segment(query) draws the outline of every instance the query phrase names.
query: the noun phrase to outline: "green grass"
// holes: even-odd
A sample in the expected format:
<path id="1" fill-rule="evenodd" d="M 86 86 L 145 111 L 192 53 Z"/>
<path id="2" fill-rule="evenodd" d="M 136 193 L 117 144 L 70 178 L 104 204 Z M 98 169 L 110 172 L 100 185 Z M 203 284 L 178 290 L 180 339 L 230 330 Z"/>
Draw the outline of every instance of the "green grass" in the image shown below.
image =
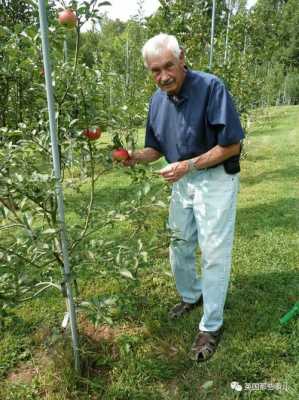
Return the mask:
<path id="1" fill-rule="evenodd" d="M 188 400 L 270 399 L 297 400 L 299 392 L 298 378 L 299 368 L 298 319 L 294 319 L 285 327 L 279 326 L 279 318 L 298 300 L 299 286 L 298 234 L 299 222 L 298 178 L 299 174 L 299 106 L 275 108 L 257 112 L 253 116 L 254 121 L 245 143 L 246 156 L 242 163 L 242 169 L 231 282 L 225 310 L 225 331 L 218 349 L 212 359 L 204 364 L 197 364 L 188 360 L 188 352 L 194 338 L 200 316 L 198 310 L 179 321 L 168 321 L 167 312 L 177 297 L 172 279 L 169 275 L 167 251 L 161 241 L 161 248 L 149 251 L 149 261 L 144 263 L 137 281 L 127 280 L 119 275 L 113 262 L 104 261 L 107 251 L 99 245 L 93 250 L 97 260 L 88 259 L 88 248 L 79 247 L 81 263 L 76 266 L 82 299 L 87 300 L 100 295 L 117 297 L 119 307 L 112 313 L 113 325 L 108 327 L 101 324 L 95 328 L 80 317 L 80 324 L 84 378 L 77 379 L 72 370 L 72 355 L 68 336 L 59 332 L 64 310 L 64 304 L 60 294 L 52 290 L 43 294 L 40 298 L 17 308 L 17 318 L 11 320 L 1 334 L 0 351 L 0 400 L 48 399 L 53 400 L 71 399 L 132 400 Z M 101 229 L 101 220 L 110 209 L 121 209 L 120 202 L 134 200 L 139 185 L 132 184 L 126 172 L 118 169 L 103 177 L 98 183 L 96 193 L 96 211 L 94 227 L 100 229 L 91 236 L 95 240 L 114 241 L 115 246 L 126 243 L 134 228 L 127 221 Z M 151 238 L 157 246 L 157 232 L 162 231 L 168 210 L 154 208 L 144 215 L 144 226 L 129 244 L 136 247 L 136 238 L 140 238 L 148 250 Z M 231 381 L 238 381 L 244 388 L 246 383 L 279 383 L 287 386 L 289 390 L 244 390 L 240 393 L 231 389 Z M 80 220 L 80 197 L 70 192 L 66 195 L 69 222 Z M 149 197 L 162 188 L 159 179 L 154 179 Z M 159 193 L 165 200 L 168 190 Z"/>

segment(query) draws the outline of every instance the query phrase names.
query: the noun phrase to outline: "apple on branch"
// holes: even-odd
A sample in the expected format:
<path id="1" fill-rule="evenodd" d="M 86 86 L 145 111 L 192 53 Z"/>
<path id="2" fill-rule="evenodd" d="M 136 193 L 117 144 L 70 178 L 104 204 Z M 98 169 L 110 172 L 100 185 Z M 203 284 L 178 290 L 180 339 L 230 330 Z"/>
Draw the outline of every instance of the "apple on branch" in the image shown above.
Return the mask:
<path id="1" fill-rule="evenodd" d="M 125 161 L 129 159 L 130 157 L 130 156 L 127 150 L 123 148 L 119 148 L 112 151 L 112 159 L 116 161 Z"/>
<path id="2" fill-rule="evenodd" d="M 85 128 L 83 132 L 82 132 L 84 136 L 88 138 L 90 140 L 96 140 L 100 138 L 102 133 L 100 128 L 92 129 L 87 128 L 86 130 Z"/>
<path id="3" fill-rule="evenodd" d="M 58 18 L 60 24 L 66 27 L 70 28 L 74 28 L 76 25 L 77 21 L 77 17 L 75 13 L 72 9 L 68 8 L 70 9 L 66 9 L 60 12 Z"/>

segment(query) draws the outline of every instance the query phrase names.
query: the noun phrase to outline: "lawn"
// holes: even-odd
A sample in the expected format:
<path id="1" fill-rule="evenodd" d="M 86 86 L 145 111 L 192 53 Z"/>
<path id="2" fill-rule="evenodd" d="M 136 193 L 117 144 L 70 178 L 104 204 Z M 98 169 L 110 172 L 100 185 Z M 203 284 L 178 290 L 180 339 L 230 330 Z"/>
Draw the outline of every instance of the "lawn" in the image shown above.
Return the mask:
<path id="1" fill-rule="evenodd" d="M 156 177 L 152 178 L 147 197 L 147 205 L 134 214 L 135 203 L 124 211 L 121 207 L 123 201 L 134 202 L 141 183 L 133 183 L 128 172 L 118 168 L 103 176 L 97 183 L 95 201 L 94 232 L 88 246 L 78 248 L 81 261 L 76 267 L 81 299 L 97 307 L 97 325 L 92 324 L 87 314 L 79 313 L 79 330 L 81 338 L 83 377 L 77 379 L 73 371 L 69 335 L 60 329 L 64 313 L 64 301 L 60 294 L 52 290 L 45 292 L 38 298 L 19 306 L 16 311 L 16 318 L 12 319 L 1 334 L 0 351 L 0 400 L 46 399 L 51 400 L 75 399 L 124 400 L 187 400 L 270 399 L 297 400 L 299 395 L 299 362 L 298 319 L 294 319 L 285 327 L 280 326 L 279 319 L 299 298 L 299 238 L 299 184 L 299 106 L 289 106 L 256 111 L 251 115 L 252 123 L 246 141 L 242 167 L 231 282 L 225 309 L 225 330 L 217 351 L 211 360 L 201 365 L 188 360 L 188 352 L 194 338 L 200 316 L 200 309 L 177 321 L 170 321 L 167 316 L 168 310 L 178 299 L 169 269 L 166 237 L 164 231 L 167 210 L 159 200 L 167 204 L 169 189 Z M 66 189 L 66 206 L 69 222 L 80 219 L 80 199 Z M 123 267 L 122 256 L 129 267 L 135 262 L 134 251 L 143 252 L 137 274 L 132 279 L 118 273 Z M 120 218 L 108 226 L 101 226 L 100 222 L 110 210 L 120 210 L 134 219 Z M 112 306 L 104 308 L 96 299 L 110 298 Z M 232 387 L 236 381 L 242 386 L 241 392 Z M 151 167 L 153 171 L 159 167 L 159 162 Z M 95 319 L 95 312 L 89 316 Z"/>

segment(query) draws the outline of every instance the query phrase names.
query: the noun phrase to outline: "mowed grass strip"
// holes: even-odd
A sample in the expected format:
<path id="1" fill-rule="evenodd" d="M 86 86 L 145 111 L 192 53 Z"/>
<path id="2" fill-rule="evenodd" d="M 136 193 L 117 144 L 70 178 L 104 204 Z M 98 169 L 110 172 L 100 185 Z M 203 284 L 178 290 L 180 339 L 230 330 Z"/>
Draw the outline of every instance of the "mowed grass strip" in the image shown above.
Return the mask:
<path id="1" fill-rule="evenodd" d="M 297 400 L 299 392 L 298 380 L 299 368 L 298 319 L 294 319 L 285 327 L 279 326 L 279 318 L 298 300 L 299 286 L 298 234 L 299 222 L 298 178 L 299 174 L 299 106 L 258 110 L 253 116 L 254 121 L 245 143 L 246 156 L 242 163 L 242 168 L 231 280 L 225 311 L 225 331 L 217 352 L 211 360 L 204 364 L 197 364 L 189 360 L 188 355 L 201 315 L 200 308 L 178 321 L 169 321 L 167 317 L 168 308 L 178 299 L 169 270 L 167 248 L 151 256 L 150 263 L 141 272 L 137 283 L 101 271 L 100 262 L 89 266 L 89 273 L 78 270 L 82 297 L 88 299 L 98 295 L 119 296 L 124 306 L 114 319 L 114 325 L 93 327 L 87 323 L 79 325 L 83 336 L 82 359 L 86 360 L 88 372 L 78 383 L 70 369 L 71 355 L 68 338 L 62 338 L 59 327 L 63 314 L 63 302 L 58 293 L 50 292 L 31 304 L 26 304 L 18 310 L 22 321 L 2 334 L 0 348 L 7 370 L 0 386 L 0 400 L 25 399 L 63 399 L 140 400 L 161 399 L 196 400 L 201 399 L 224 400 L 237 398 L 248 399 L 270 399 Z M 113 209 L 125 198 L 134 198 L 135 188 L 126 174 L 120 170 L 107 175 L 98 183 L 96 196 L 100 219 L 108 201 Z M 154 235 L 164 223 L 168 212 L 151 212 L 151 229 L 140 233 L 142 241 Z M 130 226 L 125 225 L 113 230 L 106 229 L 100 234 L 113 237 L 116 247 L 123 236 L 130 234 Z M 12 379 L 12 373 L 21 375 L 27 367 L 36 366 L 31 380 Z M 231 388 L 231 382 L 237 382 L 243 387 L 241 393 Z M 155 180 L 155 185 L 163 185 Z"/>

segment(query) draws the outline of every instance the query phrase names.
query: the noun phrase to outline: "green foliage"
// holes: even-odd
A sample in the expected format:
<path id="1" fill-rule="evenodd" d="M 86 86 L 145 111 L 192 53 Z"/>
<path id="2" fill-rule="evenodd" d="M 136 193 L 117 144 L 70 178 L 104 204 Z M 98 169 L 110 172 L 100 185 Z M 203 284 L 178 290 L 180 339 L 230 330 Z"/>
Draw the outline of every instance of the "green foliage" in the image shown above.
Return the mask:
<path id="1" fill-rule="evenodd" d="M 286 77 L 285 80 L 285 94 L 286 99 L 289 104 L 298 104 L 299 102 L 299 75 L 298 73 L 294 71 L 295 72 L 290 71 Z"/>
<path id="2" fill-rule="evenodd" d="M 285 46 L 281 46 L 280 50 L 282 56 L 285 61 L 286 65 L 296 67 L 298 72 L 299 62 L 299 17 L 298 2 L 295 0 L 288 0 L 283 9 L 282 18 L 279 25 L 281 38 L 281 42 Z"/>
<path id="3" fill-rule="evenodd" d="M 3 267 L 0 272 L 1 317 L 5 317 L 9 308 L 42 291 L 39 287 L 41 280 L 56 278 L 55 265 L 62 267 L 60 236 L 60 223 L 57 218 L 56 182 L 53 176 L 50 147 L 50 138 L 43 69 L 41 59 L 41 45 L 36 25 L 29 26 L 22 20 L 14 26 L 1 26 L 0 34 L 1 38 L 0 52 L 2 62 L 0 72 L 1 93 L 0 102 L 2 108 L 0 126 L 0 210 L 2 217 L 0 229 L 5 234 L 1 249 L 1 259 Z M 70 252 L 85 237 L 91 217 L 95 182 L 106 169 L 110 169 L 109 148 L 102 151 L 97 151 L 96 145 L 82 136 L 82 129 L 94 127 L 107 128 L 107 117 L 103 107 L 104 97 L 98 72 L 78 63 L 79 44 L 81 23 L 80 17 L 85 13 L 86 18 L 97 18 L 97 10 L 92 9 L 93 3 L 79 7 L 73 1 L 73 7 L 77 9 L 79 20 L 78 26 L 72 33 L 76 39 L 75 52 L 69 54 L 66 60 L 62 52 L 65 31 L 53 17 L 54 11 L 50 12 L 50 33 L 52 65 L 52 75 L 57 111 L 57 127 L 59 143 L 61 176 L 63 181 L 79 193 L 81 182 L 73 178 L 76 169 L 80 169 L 80 177 L 90 182 L 90 199 L 82 206 L 85 219 L 80 226 L 71 227 L 69 238 Z M 18 6 L 9 3 L 7 7 Z M 71 168 L 71 178 L 68 177 Z M 52 286 L 46 283 L 44 287 Z"/>
<path id="4" fill-rule="evenodd" d="M 161 1 L 161 6 L 155 16 L 148 21 L 148 26 L 151 36 L 163 32 L 175 35 L 185 50 L 188 65 L 194 68 L 206 68 L 208 63 L 210 36 L 210 31 L 212 8 L 212 2 L 208 2 L 204 0 L 193 1 L 179 0 L 174 1 Z M 225 1 L 217 2 L 216 17 L 217 32 L 220 35 L 224 28 L 224 19 Z"/>
<path id="5" fill-rule="evenodd" d="M 24 24 L 27 26 L 34 22 L 34 14 L 37 10 L 36 5 L 33 1 L 15 0 L 2 0 L 0 3 L 0 26 L 4 26 L 12 28 L 17 24 Z"/>
<path id="6" fill-rule="evenodd" d="M 253 10 L 247 10 L 244 3 L 231 1 L 231 9 L 228 8 L 229 3 L 223 1 L 217 2 L 215 27 L 214 56 L 212 72 L 220 76 L 226 83 L 234 96 L 240 113 L 246 117 L 250 109 L 256 106 L 294 102 L 294 97 L 282 96 L 285 91 L 285 78 L 289 70 L 294 75 L 298 75 L 297 57 L 298 43 L 298 8 L 295 4 L 296 0 L 286 2 L 278 0 L 259 0 Z M 211 17 L 211 8 L 212 2 L 201 1 L 191 2 L 184 0 L 176 0 L 172 1 L 161 1 L 161 6 L 156 14 L 148 22 L 149 36 L 163 31 L 176 35 L 183 46 L 187 57 L 187 65 L 197 69 L 207 70 L 210 47 Z M 265 85 L 265 72 L 267 77 L 267 81 Z M 275 75 L 278 71 L 279 80 Z"/>

